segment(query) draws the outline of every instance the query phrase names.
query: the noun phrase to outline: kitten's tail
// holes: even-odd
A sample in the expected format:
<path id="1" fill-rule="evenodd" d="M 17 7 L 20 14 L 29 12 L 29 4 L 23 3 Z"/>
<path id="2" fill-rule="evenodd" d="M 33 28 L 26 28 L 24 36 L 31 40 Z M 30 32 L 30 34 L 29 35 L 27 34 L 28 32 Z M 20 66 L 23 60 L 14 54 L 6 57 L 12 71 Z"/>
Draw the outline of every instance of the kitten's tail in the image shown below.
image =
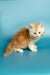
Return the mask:
<path id="1" fill-rule="evenodd" d="M 3 56 L 7 56 L 11 54 L 13 50 L 12 51 L 13 47 L 12 49 L 12 43 L 10 43 L 6 49 L 5 54 L 4 52 Z"/>

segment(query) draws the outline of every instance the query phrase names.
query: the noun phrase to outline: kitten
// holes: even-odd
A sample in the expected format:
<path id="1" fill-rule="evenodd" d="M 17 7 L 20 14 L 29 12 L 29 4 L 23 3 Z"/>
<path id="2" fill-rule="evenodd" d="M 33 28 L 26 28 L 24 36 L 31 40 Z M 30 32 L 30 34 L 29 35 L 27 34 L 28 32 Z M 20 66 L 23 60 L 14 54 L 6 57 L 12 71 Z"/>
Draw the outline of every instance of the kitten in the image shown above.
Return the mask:
<path id="1" fill-rule="evenodd" d="M 29 24 L 29 27 L 27 28 L 23 28 L 13 37 L 12 41 L 11 41 L 6 49 L 6 50 L 3 56 L 7 56 L 11 54 L 12 51 L 17 51 L 22 53 L 24 48 L 28 47 L 32 52 L 36 52 L 37 50 L 37 45 L 36 47 L 35 43 L 43 34 L 44 36 L 44 26 L 42 21 L 41 23 Z"/>

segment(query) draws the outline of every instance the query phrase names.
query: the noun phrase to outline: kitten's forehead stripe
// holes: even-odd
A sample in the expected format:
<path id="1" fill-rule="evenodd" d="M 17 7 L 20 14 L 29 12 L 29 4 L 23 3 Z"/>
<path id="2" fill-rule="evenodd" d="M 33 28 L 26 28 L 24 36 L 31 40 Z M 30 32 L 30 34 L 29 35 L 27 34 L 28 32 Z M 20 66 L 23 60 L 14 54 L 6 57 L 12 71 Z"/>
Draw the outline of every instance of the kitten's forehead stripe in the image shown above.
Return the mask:
<path id="1" fill-rule="evenodd" d="M 38 30 L 40 23 L 37 23 L 33 24 L 35 28 L 36 32 Z"/>

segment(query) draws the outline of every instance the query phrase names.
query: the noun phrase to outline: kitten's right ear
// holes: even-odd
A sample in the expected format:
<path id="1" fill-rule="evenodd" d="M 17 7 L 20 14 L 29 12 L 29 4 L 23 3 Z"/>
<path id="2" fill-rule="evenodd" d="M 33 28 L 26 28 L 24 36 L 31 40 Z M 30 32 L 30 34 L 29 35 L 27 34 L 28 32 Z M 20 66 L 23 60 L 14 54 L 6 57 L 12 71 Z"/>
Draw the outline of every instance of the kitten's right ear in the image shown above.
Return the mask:
<path id="1" fill-rule="evenodd" d="M 32 30 L 33 28 L 33 24 L 29 24 L 29 29 Z"/>
<path id="2" fill-rule="evenodd" d="M 41 28 L 43 28 L 43 22 L 40 23 Z"/>

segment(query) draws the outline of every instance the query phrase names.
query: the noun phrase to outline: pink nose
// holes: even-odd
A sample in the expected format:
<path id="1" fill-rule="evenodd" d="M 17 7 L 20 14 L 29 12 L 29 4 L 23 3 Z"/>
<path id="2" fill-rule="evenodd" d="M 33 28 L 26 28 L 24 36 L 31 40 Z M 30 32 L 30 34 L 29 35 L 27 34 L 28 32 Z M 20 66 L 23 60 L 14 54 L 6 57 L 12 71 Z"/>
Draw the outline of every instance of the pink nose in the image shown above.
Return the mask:
<path id="1" fill-rule="evenodd" d="M 39 37 L 38 34 L 37 37 Z"/>

